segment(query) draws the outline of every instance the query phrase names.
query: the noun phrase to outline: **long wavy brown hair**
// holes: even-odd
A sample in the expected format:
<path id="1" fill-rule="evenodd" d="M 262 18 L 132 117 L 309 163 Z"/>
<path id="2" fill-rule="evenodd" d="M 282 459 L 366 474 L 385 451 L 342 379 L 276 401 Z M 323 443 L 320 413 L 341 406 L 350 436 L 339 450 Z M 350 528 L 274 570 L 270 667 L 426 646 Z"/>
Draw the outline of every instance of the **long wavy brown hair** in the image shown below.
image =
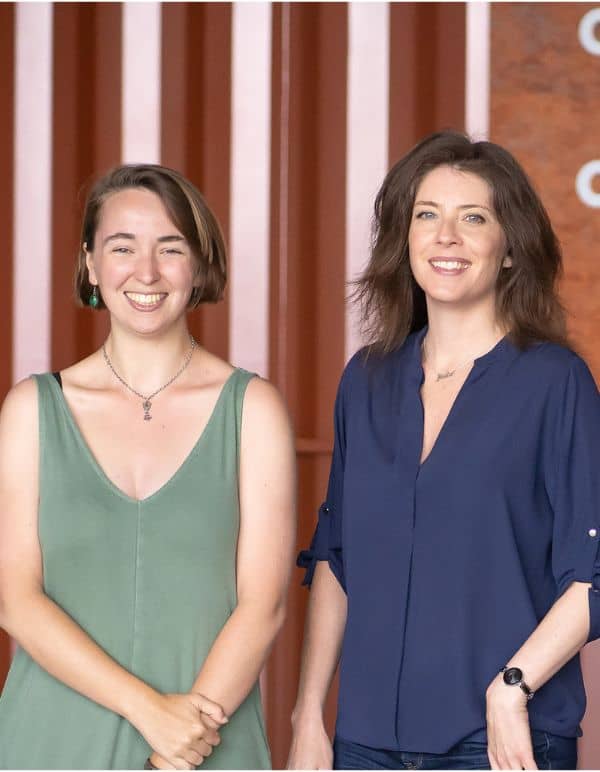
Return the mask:
<path id="1" fill-rule="evenodd" d="M 464 133 L 444 131 L 427 136 L 390 169 L 376 197 L 374 211 L 371 255 L 367 267 L 356 282 L 352 296 L 361 306 L 362 328 L 370 344 L 368 350 L 382 355 L 401 346 L 408 334 L 423 327 L 428 322 L 424 291 L 415 282 L 409 263 L 408 237 L 416 191 L 424 176 L 438 166 L 447 165 L 459 170 L 476 174 L 491 186 L 495 213 L 504 231 L 513 267 L 500 271 L 496 288 L 497 312 L 512 341 L 521 349 L 541 340 L 567 345 L 565 315 L 556 291 L 556 282 L 562 271 L 562 260 L 560 246 L 545 209 L 523 169 L 511 154 L 499 145 L 485 141 L 473 142 Z"/>

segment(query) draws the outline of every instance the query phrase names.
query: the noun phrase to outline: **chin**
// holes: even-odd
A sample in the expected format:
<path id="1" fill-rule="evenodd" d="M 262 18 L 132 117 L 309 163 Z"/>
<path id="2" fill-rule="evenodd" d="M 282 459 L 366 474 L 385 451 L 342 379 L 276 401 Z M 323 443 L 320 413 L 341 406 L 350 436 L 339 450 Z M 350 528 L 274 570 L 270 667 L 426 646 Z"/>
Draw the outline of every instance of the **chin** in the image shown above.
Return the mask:
<path id="1" fill-rule="evenodd" d="M 444 289 L 436 288 L 435 290 L 431 291 L 424 289 L 425 296 L 428 301 L 436 303 L 453 304 L 461 305 L 469 302 L 469 295 L 463 291 L 458 291 L 455 289 Z"/>
<path id="2" fill-rule="evenodd" d="M 150 314 L 147 318 L 141 318 L 132 319 L 131 317 L 125 318 L 115 318 L 114 320 L 120 329 L 127 330 L 137 335 L 144 336 L 150 336 L 159 334 L 172 326 L 172 321 L 164 318 L 150 318 Z"/>

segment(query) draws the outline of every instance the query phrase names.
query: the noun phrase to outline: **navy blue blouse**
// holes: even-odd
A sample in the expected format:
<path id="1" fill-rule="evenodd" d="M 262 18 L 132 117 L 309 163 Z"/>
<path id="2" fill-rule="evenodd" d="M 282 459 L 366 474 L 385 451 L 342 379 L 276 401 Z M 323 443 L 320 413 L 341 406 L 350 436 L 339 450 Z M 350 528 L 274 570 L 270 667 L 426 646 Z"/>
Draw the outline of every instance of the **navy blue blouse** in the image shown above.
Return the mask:
<path id="1" fill-rule="evenodd" d="M 575 581 L 590 583 L 590 640 L 600 636 L 600 484 L 600 402 L 596 385 L 584 361 L 567 349 L 546 342 L 520 352 L 506 337 L 474 364 L 427 459 L 420 465 L 423 436 L 421 342 L 426 329 L 410 335 L 400 350 L 376 360 L 358 353 L 348 364 L 341 380 L 335 406 L 335 441 L 328 490 L 310 548 L 300 554 L 298 564 L 307 569 L 305 583 L 311 582 L 316 560 L 326 560 L 348 596 L 348 613 L 341 658 L 337 732 L 341 738 L 381 749 L 443 753 L 468 736 L 485 737 L 485 691 L 498 672 L 526 640 L 558 597 Z M 579 735 L 586 702 L 578 654 L 538 691 L 528 707 L 532 728 L 570 737 Z"/>

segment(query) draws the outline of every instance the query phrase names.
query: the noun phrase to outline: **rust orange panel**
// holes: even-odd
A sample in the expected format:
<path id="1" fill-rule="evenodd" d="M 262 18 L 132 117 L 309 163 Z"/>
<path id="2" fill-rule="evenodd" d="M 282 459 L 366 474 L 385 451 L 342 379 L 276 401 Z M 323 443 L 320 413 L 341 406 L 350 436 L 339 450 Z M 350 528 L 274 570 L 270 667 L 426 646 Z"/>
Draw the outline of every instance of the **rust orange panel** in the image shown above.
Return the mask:
<path id="1" fill-rule="evenodd" d="M 581 47 L 578 37 L 578 26 L 583 14 L 597 6 L 581 3 L 493 3 L 492 7 L 491 74 L 491 139 L 509 148 L 525 167 L 542 197 L 563 246 L 565 273 L 561 286 L 561 295 L 569 314 L 569 327 L 575 345 L 590 363 L 597 379 L 600 374 L 600 211 L 583 204 L 575 192 L 575 178 L 580 168 L 589 161 L 600 157 L 600 56 L 593 56 Z"/>

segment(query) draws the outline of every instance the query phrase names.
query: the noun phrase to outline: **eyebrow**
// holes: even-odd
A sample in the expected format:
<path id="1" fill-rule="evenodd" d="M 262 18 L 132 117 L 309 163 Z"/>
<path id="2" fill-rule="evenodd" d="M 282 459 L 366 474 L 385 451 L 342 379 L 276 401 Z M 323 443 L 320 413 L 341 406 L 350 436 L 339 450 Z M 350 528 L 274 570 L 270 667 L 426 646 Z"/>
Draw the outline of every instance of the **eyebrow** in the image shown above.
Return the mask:
<path id="1" fill-rule="evenodd" d="M 459 205 L 458 209 L 482 208 L 492 213 L 492 210 L 488 207 L 482 204 L 467 204 L 463 205 Z M 439 204 L 433 201 L 424 201 L 420 200 L 415 202 L 415 206 L 419 205 L 423 205 L 432 206 L 439 208 Z"/>
<path id="2" fill-rule="evenodd" d="M 124 232 L 117 232 L 112 234 L 104 239 L 103 245 L 106 245 L 110 241 L 123 239 L 130 240 L 135 240 L 135 234 Z M 181 242 L 185 241 L 184 237 L 176 234 L 160 236 L 157 240 L 160 243 L 166 243 Z"/>
<path id="3" fill-rule="evenodd" d="M 104 239 L 103 244 L 104 245 L 113 240 L 123 239 L 127 239 L 131 240 L 135 239 L 134 234 L 123 232 L 117 232 L 112 234 Z"/>
<path id="4" fill-rule="evenodd" d="M 158 242 L 162 243 L 181 242 L 186 241 L 184 237 L 180 235 L 172 234 L 174 235 L 168 235 L 162 236 L 157 239 Z"/>

